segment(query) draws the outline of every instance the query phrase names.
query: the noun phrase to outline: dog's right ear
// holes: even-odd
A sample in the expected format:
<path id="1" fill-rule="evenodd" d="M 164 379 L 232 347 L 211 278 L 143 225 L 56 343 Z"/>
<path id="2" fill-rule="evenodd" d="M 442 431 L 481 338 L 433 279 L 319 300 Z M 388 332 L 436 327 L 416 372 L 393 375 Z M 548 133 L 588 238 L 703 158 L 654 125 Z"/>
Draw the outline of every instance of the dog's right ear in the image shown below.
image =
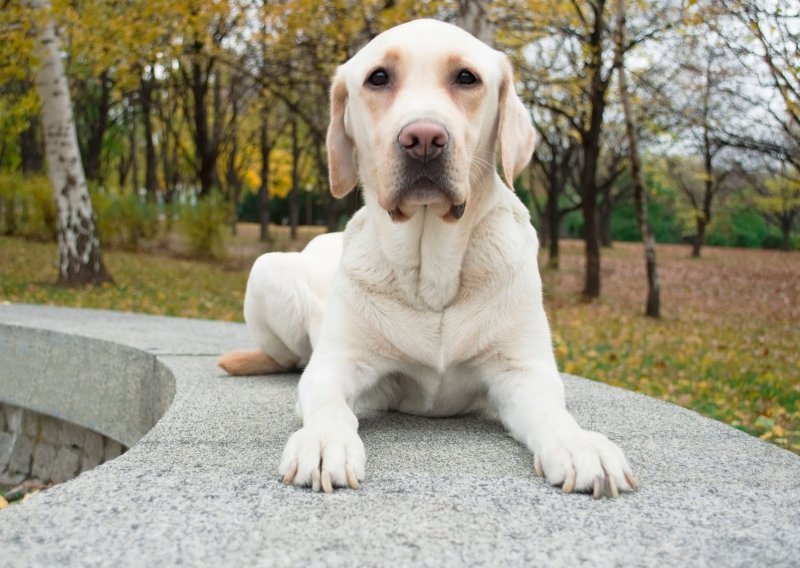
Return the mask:
<path id="1" fill-rule="evenodd" d="M 335 76 L 331 90 L 330 99 L 331 104 L 330 113 L 330 121 L 327 133 L 328 170 L 331 193 L 337 198 L 345 197 L 355 186 L 357 179 L 354 142 L 347 134 L 345 126 L 345 113 L 348 97 L 344 74 L 340 67 Z"/>

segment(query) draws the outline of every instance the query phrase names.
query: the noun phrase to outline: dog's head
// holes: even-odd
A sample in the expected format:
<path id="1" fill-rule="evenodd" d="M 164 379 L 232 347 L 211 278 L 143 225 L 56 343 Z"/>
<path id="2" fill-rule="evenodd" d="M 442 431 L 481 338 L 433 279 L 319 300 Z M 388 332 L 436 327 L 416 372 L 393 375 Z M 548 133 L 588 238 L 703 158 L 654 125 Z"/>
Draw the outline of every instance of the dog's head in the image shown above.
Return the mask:
<path id="1" fill-rule="evenodd" d="M 359 177 L 367 191 L 377 192 L 377 201 L 396 222 L 411 217 L 420 206 L 427 205 L 446 221 L 455 221 L 462 217 L 472 189 L 481 186 L 495 171 L 495 147 L 498 141 L 505 181 L 511 188 L 514 177 L 528 164 L 535 142 L 535 136 L 528 113 L 515 91 L 511 66 L 506 57 L 455 26 L 432 20 L 417 20 L 391 29 L 378 36 L 338 69 L 331 90 L 331 118 L 327 139 L 331 192 L 340 198 L 353 189 Z"/>

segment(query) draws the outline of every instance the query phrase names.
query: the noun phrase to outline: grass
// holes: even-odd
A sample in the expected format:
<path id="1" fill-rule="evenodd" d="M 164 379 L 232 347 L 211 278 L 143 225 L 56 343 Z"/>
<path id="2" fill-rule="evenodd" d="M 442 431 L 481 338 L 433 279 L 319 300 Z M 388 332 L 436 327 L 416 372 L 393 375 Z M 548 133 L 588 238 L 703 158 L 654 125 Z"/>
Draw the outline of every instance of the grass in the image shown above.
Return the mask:
<path id="1" fill-rule="evenodd" d="M 543 271 L 546 304 L 554 332 L 555 347 L 561 369 L 689 407 L 800 454 L 800 253 L 706 248 L 702 259 L 689 259 L 687 246 L 660 246 L 658 251 L 662 293 L 663 319 L 656 321 L 642 317 L 645 291 L 643 259 L 640 245 L 618 244 L 603 253 L 603 294 L 600 301 L 590 304 L 580 302 L 583 267 L 581 243 L 568 241 L 564 243 L 560 271 Z M 290 243 L 283 227 L 274 228 L 275 240 L 270 246 L 257 243 L 257 227 L 241 224 L 237 236 L 227 239 L 228 260 L 221 262 L 197 261 L 166 256 L 107 251 L 104 257 L 116 283 L 96 289 L 68 289 L 52 286 L 56 278 L 56 249 L 54 245 L 0 237 L 0 301 L 22 302 L 112 309 L 145 313 L 240 321 L 243 293 L 251 260 L 268 248 L 300 249 L 320 229 L 304 228 L 298 240 Z"/>
<path id="2" fill-rule="evenodd" d="M 602 300 L 588 305 L 579 300 L 583 274 L 582 245 L 576 241 L 565 243 L 559 271 L 544 271 L 546 303 L 555 335 L 555 348 L 562 370 L 674 402 L 800 453 L 800 254 L 741 249 L 705 248 L 701 259 L 690 259 L 688 247 L 667 245 L 658 247 L 659 273 L 662 292 L 662 319 L 657 321 L 642 317 L 646 287 L 642 246 L 616 243 L 613 249 L 603 251 Z"/>
<path id="3" fill-rule="evenodd" d="M 242 321 L 242 303 L 249 267 L 259 254 L 271 249 L 298 250 L 323 229 L 315 227 L 300 228 L 298 241 L 290 241 L 287 227 L 271 227 L 272 243 L 258 243 L 258 227 L 252 224 L 239 224 L 236 236 L 226 238 L 227 258 L 223 261 L 195 260 L 163 254 L 146 254 L 118 251 L 104 251 L 104 260 L 115 281 L 97 288 L 64 288 L 53 285 L 57 278 L 57 250 L 54 244 L 0 237 L 0 301 L 4 301 L 118 310 L 151 314 L 237 321 Z"/>

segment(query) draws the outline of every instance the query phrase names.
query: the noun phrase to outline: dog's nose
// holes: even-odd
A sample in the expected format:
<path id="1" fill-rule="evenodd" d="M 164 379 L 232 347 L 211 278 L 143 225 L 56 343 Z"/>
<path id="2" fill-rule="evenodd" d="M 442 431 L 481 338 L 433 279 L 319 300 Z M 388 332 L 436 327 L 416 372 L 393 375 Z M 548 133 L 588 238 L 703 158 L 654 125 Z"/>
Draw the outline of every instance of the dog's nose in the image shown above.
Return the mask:
<path id="1" fill-rule="evenodd" d="M 410 158 L 425 162 L 432 160 L 440 156 L 449 139 L 449 135 L 443 125 L 430 121 L 417 121 L 409 124 L 402 128 L 398 136 L 398 141 Z"/>

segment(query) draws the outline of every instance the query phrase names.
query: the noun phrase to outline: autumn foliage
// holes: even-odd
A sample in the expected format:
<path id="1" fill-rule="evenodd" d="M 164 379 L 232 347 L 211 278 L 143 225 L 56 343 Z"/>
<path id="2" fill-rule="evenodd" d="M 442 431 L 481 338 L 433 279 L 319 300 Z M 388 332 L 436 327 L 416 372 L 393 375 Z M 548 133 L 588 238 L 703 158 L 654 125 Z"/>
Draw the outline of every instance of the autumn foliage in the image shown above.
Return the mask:
<path id="1" fill-rule="evenodd" d="M 546 303 L 555 335 L 555 349 L 562 370 L 680 404 L 800 453 L 800 324 L 800 256 L 777 252 L 711 248 L 703 259 L 689 259 L 683 247 L 669 245 L 658 248 L 664 309 L 661 321 L 641 317 L 641 300 L 646 290 L 641 245 L 619 244 L 604 254 L 603 278 L 606 283 L 604 298 L 598 303 L 586 304 L 578 300 L 582 271 L 580 250 L 574 241 L 567 241 L 560 271 L 544 271 Z"/>

